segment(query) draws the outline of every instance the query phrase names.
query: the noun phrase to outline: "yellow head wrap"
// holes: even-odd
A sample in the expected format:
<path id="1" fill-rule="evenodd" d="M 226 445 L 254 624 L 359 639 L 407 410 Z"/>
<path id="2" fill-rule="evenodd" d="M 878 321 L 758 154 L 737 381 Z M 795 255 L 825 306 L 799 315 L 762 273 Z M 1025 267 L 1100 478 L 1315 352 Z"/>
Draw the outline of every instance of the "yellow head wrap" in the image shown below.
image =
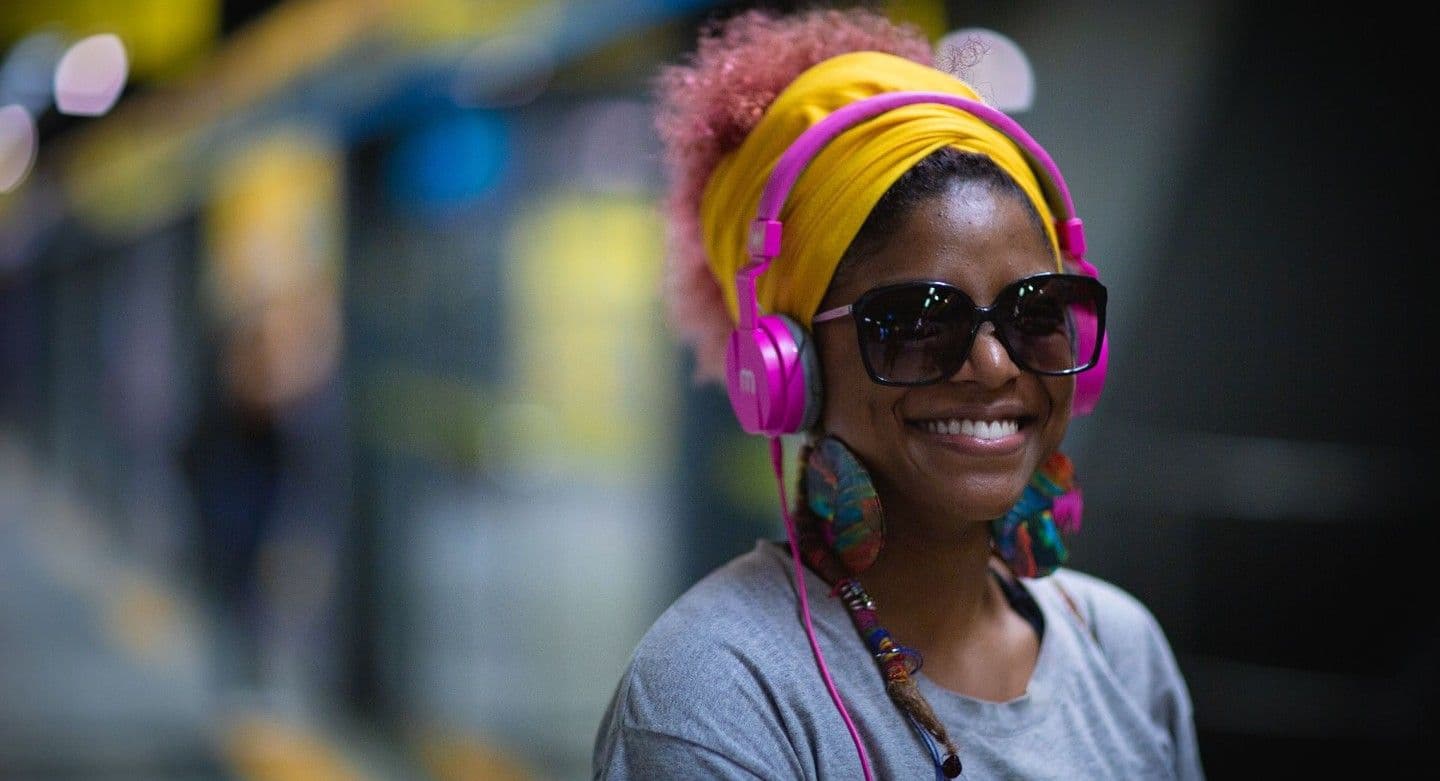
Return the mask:
<path id="1" fill-rule="evenodd" d="M 1040 184 L 1020 148 L 1004 134 L 967 112 L 943 104 L 917 103 L 890 110 L 841 133 L 814 157 L 793 187 L 779 218 L 784 223 L 782 252 L 758 281 L 757 295 L 762 312 L 785 314 L 808 326 L 823 297 L 840 258 L 879 199 L 900 176 L 930 154 L 946 146 L 987 156 L 1019 185 L 1040 214 L 1059 269 L 1060 257 L 1052 214 Z M 869 51 L 844 54 L 818 63 L 797 77 L 777 98 L 739 148 L 721 161 L 707 182 L 699 210 L 708 263 L 723 292 L 732 319 L 738 319 L 735 273 L 750 261 L 746 244 L 764 186 L 781 155 L 802 132 L 844 105 L 888 91 L 920 91 L 949 93 L 973 100 L 981 100 L 970 86 L 951 75 L 898 56 Z"/>

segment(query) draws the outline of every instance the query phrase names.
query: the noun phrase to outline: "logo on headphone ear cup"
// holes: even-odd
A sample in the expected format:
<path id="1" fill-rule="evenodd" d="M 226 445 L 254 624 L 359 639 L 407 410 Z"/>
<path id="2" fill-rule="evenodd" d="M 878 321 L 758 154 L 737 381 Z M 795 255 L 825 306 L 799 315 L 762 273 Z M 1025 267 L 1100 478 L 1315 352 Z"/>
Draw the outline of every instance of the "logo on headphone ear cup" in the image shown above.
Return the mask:
<path id="1" fill-rule="evenodd" d="M 807 332 L 792 319 L 778 314 L 759 317 L 753 330 L 732 330 L 727 351 L 727 386 L 730 402 L 743 429 L 748 433 L 775 436 L 803 431 L 818 419 L 820 403 L 818 360 Z"/>

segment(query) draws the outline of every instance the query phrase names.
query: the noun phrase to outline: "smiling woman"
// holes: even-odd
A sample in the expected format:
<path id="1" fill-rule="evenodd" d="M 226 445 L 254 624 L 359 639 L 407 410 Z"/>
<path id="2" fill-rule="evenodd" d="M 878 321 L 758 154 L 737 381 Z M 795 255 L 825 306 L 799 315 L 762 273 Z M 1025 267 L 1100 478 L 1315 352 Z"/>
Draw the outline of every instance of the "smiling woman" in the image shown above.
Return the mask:
<path id="1" fill-rule="evenodd" d="M 968 84 L 936 68 L 925 37 L 871 12 L 814 10 L 787 15 L 749 11 L 705 31 L 692 61 L 661 74 L 658 123 L 671 167 L 671 315 L 678 332 L 695 350 L 701 377 L 725 382 L 740 426 L 769 440 L 789 539 L 763 540 L 692 587 L 661 616 L 638 645 L 598 732 L 594 755 L 595 778 L 956 778 L 1202 779 L 1188 691 L 1162 629 L 1141 601 L 1109 583 L 1066 567 L 1061 533 L 1078 530 L 1081 499 L 1070 461 L 1059 451 L 1071 418 L 1094 407 L 1104 376 L 1106 288 L 1084 256 L 1083 230 L 1058 166 L 1014 121 L 984 102 Z M 797 502 L 788 505 L 781 437 L 803 437 Z"/>

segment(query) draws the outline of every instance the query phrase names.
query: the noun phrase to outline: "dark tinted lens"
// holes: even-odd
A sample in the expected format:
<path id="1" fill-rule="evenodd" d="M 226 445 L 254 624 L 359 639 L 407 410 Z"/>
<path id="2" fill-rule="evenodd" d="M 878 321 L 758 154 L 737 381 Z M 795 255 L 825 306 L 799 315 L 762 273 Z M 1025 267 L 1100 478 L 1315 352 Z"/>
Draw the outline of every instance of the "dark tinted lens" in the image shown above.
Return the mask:
<path id="1" fill-rule="evenodd" d="M 901 383 L 923 383 L 951 375 L 963 361 L 972 327 L 973 303 L 954 290 L 921 284 L 878 290 L 864 300 L 854 313 L 860 333 L 862 349 L 872 374 L 882 381 Z"/>
<path id="2" fill-rule="evenodd" d="M 1101 323 L 1102 293 L 1099 285 L 1088 277 L 1056 276 L 1024 280 L 1011 291 L 1004 302 L 1004 311 L 997 314 L 997 324 L 1016 359 L 1034 372 L 1069 372 L 1084 368 L 1093 360 Z"/>

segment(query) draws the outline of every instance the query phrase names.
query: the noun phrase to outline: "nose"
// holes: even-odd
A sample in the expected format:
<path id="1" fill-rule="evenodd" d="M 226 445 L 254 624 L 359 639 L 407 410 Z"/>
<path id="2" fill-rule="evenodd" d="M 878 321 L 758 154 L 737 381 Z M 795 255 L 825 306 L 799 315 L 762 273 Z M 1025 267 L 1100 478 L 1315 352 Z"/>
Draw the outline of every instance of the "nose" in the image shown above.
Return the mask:
<path id="1" fill-rule="evenodd" d="M 1000 387 L 1018 377 L 1022 371 L 1013 361 L 995 331 L 993 323 L 987 322 L 982 324 L 974 339 L 965 362 L 950 380 L 955 381 L 976 382 L 986 387 Z"/>

